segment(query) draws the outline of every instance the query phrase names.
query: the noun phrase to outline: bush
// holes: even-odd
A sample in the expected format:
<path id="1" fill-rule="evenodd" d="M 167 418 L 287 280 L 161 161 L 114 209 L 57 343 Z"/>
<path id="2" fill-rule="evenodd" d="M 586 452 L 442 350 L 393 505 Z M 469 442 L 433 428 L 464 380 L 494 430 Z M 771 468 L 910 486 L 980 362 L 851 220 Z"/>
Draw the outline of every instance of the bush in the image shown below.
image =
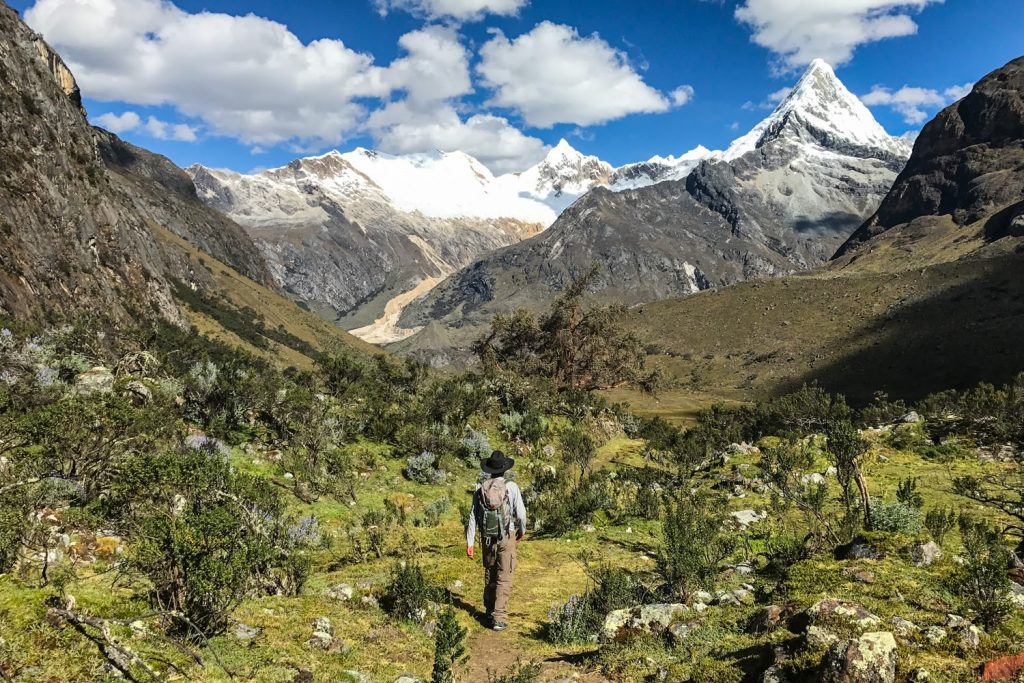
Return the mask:
<path id="1" fill-rule="evenodd" d="M 586 642 L 595 632 L 596 613 L 586 594 L 571 596 L 567 602 L 549 611 L 548 620 L 545 631 L 547 640 L 555 644 L 565 645 Z"/>
<path id="2" fill-rule="evenodd" d="M 491 445 L 487 435 L 485 431 L 467 428 L 467 434 L 463 439 L 461 443 L 460 456 L 472 466 L 476 466 L 481 459 L 485 459 L 490 456 L 494 449 Z"/>
<path id="3" fill-rule="evenodd" d="M 435 652 L 432 672 L 431 683 L 454 683 L 454 675 L 452 671 L 452 666 L 465 655 L 464 643 L 467 630 L 459 625 L 453 608 L 449 607 L 443 611 L 439 617 L 435 631 Z"/>
<path id="4" fill-rule="evenodd" d="M 914 535 L 922 529 L 922 517 L 919 509 L 902 502 L 889 503 L 885 502 L 876 502 L 872 507 L 871 516 L 873 528 L 878 531 Z"/>
<path id="5" fill-rule="evenodd" d="M 956 513 L 951 509 L 945 510 L 938 508 L 927 511 L 925 516 L 924 523 L 932 538 L 937 544 L 942 545 L 947 534 L 956 526 L 957 520 Z"/>
<path id="6" fill-rule="evenodd" d="M 914 478 L 901 479 L 897 486 L 896 497 L 899 502 L 914 508 L 919 509 L 923 507 L 924 501 L 922 494 L 919 492 L 917 484 L 918 480 Z"/>
<path id="7" fill-rule="evenodd" d="M 223 631 L 230 611 L 252 590 L 271 584 L 279 587 L 287 578 L 280 573 L 302 573 L 301 562 L 291 563 L 290 557 L 304 540 L 289 533 L 289 524 L 277 491 L 268 483 L 234 473 L 224 459 L 204 451 L 189 450 L 136 458 L 119 478 L 108 504 L 119 518 L 124 532 L 134 540 L 127 559 L 127 567 L 146 576 L 151 584 L 150 598 L 155 607 L 180 613 L 207 634 Z M 177 623 L 179 630 L 190 632 L 189 624 Z"/>
<path id="8" fill-rule="evenodd" d="M 444 482 L 446 478 L 446 473 L 438 467 L 437 457 L 432 453 L 428 451 L 424 451 L 419 455 L 410 456 L 407 460 L 407 465 L 405 469 L 405 476 L 412 481 L 422 484 L 439 484 Z"/>
<path id="9" fill-rule="evenodd" d="M 937 445 L 927 444 L 919 448 L 918 452 L 925 459 L 941 463 L 947 463 L 970 458 L 971 454 L 968 448 L 954 440 L 949 440 Z"/>
<path id="10" fill-rule="evenodd" d="M 447 513 L 451 506 L 450 499 L 446 497 L 437 500 L 427 505 L 424 509 L 422 521 L 422 525 L 428 527 L 435 527 L 440 524 L 442 516 Z"/>
<path id="11" fill-rule="evenodd" d="M 500 675 L 488 670 L 488 683 L 535 683 L 539 678 L 541 671 L 541 666 L 537 663 L 527 663 L 517 662 L 510 670 Z"/>
<path id="12" fill-rule="evenodd" d="M 951 578 L 951 587 L 967 610 L 975 615 L 975 619 L 987 629 L 998 626 L 1013 609 L 1007 596 L 1010 582 L 1007 573 L 1008 550 L 1003 543 L 1001 533 L 987 522 L 962 515 L 958 521 L 964 548 L 965 562 Z"/>
<path id="13" fill-rule="evenodd" d="M 390 580 L 381 599 L 381 607 L 391 615 L 401 619 L 419 622 L 423 620 L 429 602 L 440 598 L 440 590 L 426 579 L 419 565 L 411 561 L 404 561 L 395 564 L 391 572 Z"/>
<path id="14" fill-rule="evenodd" d="M 718 572 L 719 564 L 731 554 L 734 548 L 734 541 L 721 532 L 723 520 L 721 514 L 714 512 L 705 498 L 679 499 L 668 506 L 663 527 L 664 544 L 658 563 L 659 571 L 665 583 L 666 592 L 672 597 L 680 597 L 687 601 L 699 588 L 712 587 Z"/>
<path id="15" fill-rule="evenodd" d="M 595 585 L 581 596 L 573 595 L 565 604 L 551 610 L 548 615 L 549 621 L 546 628 L 546 636 L 549 641 L 556 644 L 575 644 L 589 641 L 600 629 L 607 614 L 613 611 L 633 606 L 643 601 L 645 592 L 643 586 L 627 571 L 606 565 L 599 568 L 590 575 Z"/>

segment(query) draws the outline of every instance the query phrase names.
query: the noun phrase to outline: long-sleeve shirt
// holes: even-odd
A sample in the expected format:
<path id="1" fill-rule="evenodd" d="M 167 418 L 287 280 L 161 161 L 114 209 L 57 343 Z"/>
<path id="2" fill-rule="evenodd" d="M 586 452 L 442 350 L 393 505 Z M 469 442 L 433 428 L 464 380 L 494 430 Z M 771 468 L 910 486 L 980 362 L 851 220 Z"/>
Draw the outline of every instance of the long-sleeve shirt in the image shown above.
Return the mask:
<path id="1" fill-rule="evenodd" d="M 520 535 L 525 534 L 527 521 L 526 510 L 521 491 L 516 482 L 506 481 L 506 493 L 513 515 L 513 522 L 516 532 Z M 473 495 L 473 501 L 466 530 L 467 547 L 474 547 L 478 521 L 484 514 L 481 490 L 479 484 Z"/>

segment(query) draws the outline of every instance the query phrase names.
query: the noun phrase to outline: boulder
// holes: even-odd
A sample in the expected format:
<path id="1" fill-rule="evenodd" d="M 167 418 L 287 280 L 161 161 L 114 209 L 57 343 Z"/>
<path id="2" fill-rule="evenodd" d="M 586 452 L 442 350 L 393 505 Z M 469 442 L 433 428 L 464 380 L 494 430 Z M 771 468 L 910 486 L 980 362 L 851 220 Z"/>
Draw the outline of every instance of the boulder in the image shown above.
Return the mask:
<path id="1" fill-rule="evenodd" d="M 152 391 L 142 381 L 134 380 L 125 385 L 125 395 L 129 398 L 137 405 L 143 405 L 150 402 L 152 398 Z"/>
<path id="2" fill-rule="evenodd" d="M 250 640 L 257 637 L 261 633 L 261 629 L 244 624 L 245 623 L 237 622 L 232 626 L 231 632 L 234 637 L 240 640 Z"/>
<path id="3" fill-rule="evenodd" d="M 1015 681 L 1024 671 L 1024 652 L 1019 654 L 1002 657 L 988 661 L 983 665 L 981 679 L 983 681 Z"/>
<path id="4" fill-rule="evenodd" d="M 322 616 L 315 619 L 312 623 L 312 630 L 315 632 L 320 632 L 328 634 L 332 636 L 334 635 L 334 629 L 331 621 L 327 616 Z"/>
<path id="5" fill-rule="evenodd" d="M 806 610 L 793 616 L 790 620 L 789 628 L 795 632 L 805 631 L 810 625 L 817 625 L 833 623 L 859 632 L 863 632 L 881 625 L 881 619 L 859 604 L 834 598 L 824 598 L 813 605 Z"/>
<path id="6" fill-rule="evenodd" d="M 804 635 L 804 644 L 808 649 L 817 650 L 831 646 L 839 641 L 839 637 L 829 630 L 821 626 L 811 624 L 807 629 Z"/>
<path id="7" fill-rule="evenodd" d="M 925 630 L 923 635 L 928 642 L 934 646 L 939 644 L 945 640 L 949 633 L 942 627 L 932 625 Z"/>
<path id="8" fill-rule="evenodd" d="M 394 683 L 422 683 L 422 680 L 410 673 L 403 673 L 402 675 L 395 679 Z"/>
<path id="9" fill-rule="evenodd" d="M 77 375 L 75 379 L 75 388 L 77 392 L 81 394 L 108 393 L 112 391 L 114 386 L 115 378 L 112 372 L 107 368 L 98 366 Z"/>
<path id="10" fill-rule="evenodd" d="M 345 601 L 351 600 L 354 595 L 354 590 L 352 586 L 346 583 L 340 583 L 328 589 L 325 594 L 329 598 L 336 600 Z"/>
<path id="11" fill-rule="evenodd" d="M 923 422 L 925 420 L 915 411 L 911 411 L 904 415 L 900 418 L 899 422 L 905 424 L 915 424 Z"/>
<path id="12" fill-rule="evenodd" d="M 884 553 L 866 538 L 859 537 L 848 543 L 837 547 L 835 551 L 835 558 L 841 560 L 878 559 L 884 558 Z"/>
<path id="13" fill-rule="evenodd" d="M 893 632 L 898 636 L 905 638 L 912 636 L 919 631 L 917 625 L 910 621 L 898 616 L 893 616 L 890 620 L 890 624 L 893 628 Z"/>
<path id="14" fill-rule="evenodd" d="M 751 509 L 730 512 L 730 516 L 735 527 L 740 530 L 744 530 L 752 524 L 763 520 L 767 518 L 767 512 L 762 510 L 761 512 Z"/>
<path id="15" fill-rule="evenodd" d="M 915 544 L 911 551 L 911 557 L 915 566 L 920 567 L 927 567 L 931 565 L 942 556 L 942 551 L 939 545 L 933 541 Z"/>
<path id="16" fill-rule="evenodd" d="M 895 679 L 897 656 L 897 646 L 893 634 L 888 632 L 872 632 L 864 634 L 856 639 L 836 643 L 829 649 L 822 662 L 820 679 L 821 683 L 893 683 Z"/>
<path id="17" fill-rule="evenodd" d="M 651 633 L 663 633 L 675 622 L 690 611 L 686 605 L 678 603 L 657 603 L 631 608 L 612 611 L 607 615 L 601 630 L 600 636 L 601 642 L 621 642 L 634 633 L 644 632 Z"/>

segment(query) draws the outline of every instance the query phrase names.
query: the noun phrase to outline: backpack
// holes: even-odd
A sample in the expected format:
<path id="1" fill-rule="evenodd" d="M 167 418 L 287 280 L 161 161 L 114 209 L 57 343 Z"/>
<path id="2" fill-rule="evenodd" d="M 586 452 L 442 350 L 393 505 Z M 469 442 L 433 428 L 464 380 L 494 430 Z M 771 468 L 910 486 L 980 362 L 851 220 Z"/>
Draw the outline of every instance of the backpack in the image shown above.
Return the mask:
<path id="1" fill-rule="evenodd" d="M 481 536 L 485 543 L 499 542 L 508 536 L 508 530 L 512 517 L 512 513 L 507 493 L 506 481 L 502 478 L 484 480 L 480 490 L 480 498 L 482 511 L 481 530 Z"/>

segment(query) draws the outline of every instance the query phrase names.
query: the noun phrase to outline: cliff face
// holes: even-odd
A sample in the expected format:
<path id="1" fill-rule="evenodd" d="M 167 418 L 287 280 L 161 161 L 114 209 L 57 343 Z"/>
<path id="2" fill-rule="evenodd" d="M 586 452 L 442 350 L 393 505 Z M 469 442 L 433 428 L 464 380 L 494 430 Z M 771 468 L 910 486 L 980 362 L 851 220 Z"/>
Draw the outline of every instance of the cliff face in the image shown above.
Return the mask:
<path id="1" fill-rule="evenodd" d="M 838 257 L 861 244 L 895 227 L 923 217 L 948 215 L 960 226 L 968 225 L 1001 210 L 1006 210 L 1005 225 L 994 226 L 997 232 L 1013 229 L 1021 211 L 1015 211 L 1012 206 L 1024 200 L 1024 56 L 1014 60 L 980 80 L 968 96 L 946 108 L 924 127 L 915 144 L 911 158 L 876 212 L 837 253 Z"/>
<path id="2" fill-rule="evenodd" d="M 184 320 L 172 298 L 169 283 L 173 278 L 200 288 L 213 282 L 208 273 L 196 271 L 182 250 L 154 235 L 150 224 L 160 224 L 261 283 L 271 282 L 265 262 L 242 229 L 200 203 L 189 178 L 166 159 L 124 143 L 109 133 L 92 128 L 86 120 L 78 85 L 62 60 L 8 7 L 0 2 L 0 266 L 0 314 L 20 319 L 53 321 L 88 312 L 116 320 L 155 315 L 175 322 Z"/>

